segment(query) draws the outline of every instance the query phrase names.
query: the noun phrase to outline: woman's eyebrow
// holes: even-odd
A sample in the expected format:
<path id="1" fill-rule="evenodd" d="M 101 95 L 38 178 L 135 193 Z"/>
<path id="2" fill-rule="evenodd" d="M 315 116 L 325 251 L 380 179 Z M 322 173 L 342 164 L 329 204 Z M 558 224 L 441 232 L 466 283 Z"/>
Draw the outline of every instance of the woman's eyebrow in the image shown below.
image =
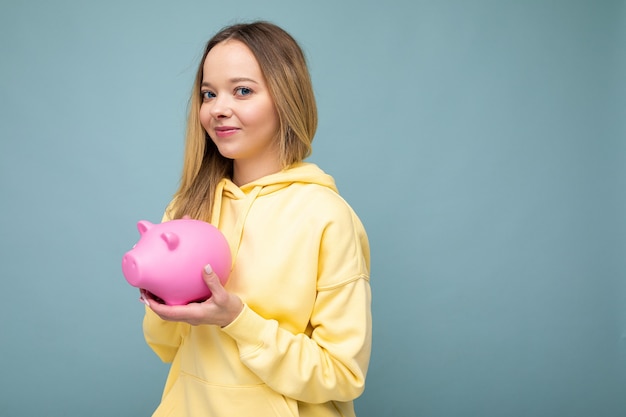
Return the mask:
<path id="1" fill-rule="evenodd" d="M 243 77 L 237 77 L 236 78 L 232 78 L 229 80 L 231 83 L 246 82 L 251 82 L 257 84 L 258 84 L 258 82 L 251 78 Z"/>
<path id="2" fill-rule="evenodd" d="M 235 77 L 230 79 L 229 78 L 229 83 L 234 84 L 242 82 L 250 82 L 255 84 L 259 84 L 257 81 L 251 78 L 245 77 Z M 203 81 L 201 85 L 204 87 L 209 87 L 213 85 L 209 82 Z"/>

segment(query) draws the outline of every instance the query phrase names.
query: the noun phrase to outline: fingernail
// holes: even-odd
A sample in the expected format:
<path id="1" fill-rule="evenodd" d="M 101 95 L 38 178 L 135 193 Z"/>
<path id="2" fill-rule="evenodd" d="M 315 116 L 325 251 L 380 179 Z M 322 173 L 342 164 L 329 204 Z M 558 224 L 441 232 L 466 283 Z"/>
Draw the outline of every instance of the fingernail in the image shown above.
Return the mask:
<path id="1" fill-rule="evenodd" d="M 213 272 L 212 268 L 210 264 L 207 264 L 204 268 L 206 273 L 209 274 L 211 274 Z"/>

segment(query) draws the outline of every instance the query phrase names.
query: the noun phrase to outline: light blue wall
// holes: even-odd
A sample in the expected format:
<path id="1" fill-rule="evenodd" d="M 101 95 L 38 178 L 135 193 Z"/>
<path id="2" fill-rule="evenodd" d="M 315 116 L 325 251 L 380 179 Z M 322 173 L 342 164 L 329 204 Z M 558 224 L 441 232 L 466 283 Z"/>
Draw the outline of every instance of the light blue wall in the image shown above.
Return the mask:
<path id="1" fill-rule="evenodd" d="M 625 1 L 271 1 L 265 2 L 153 1 L 3 0 L 0 13 L 0 416 L 147 416 L 157 404 L 167 369 L 145 345 L 141 333 L 142 304 L 120 273 L 120 257 L 137 239 L 135 224 L 142 217 L 156 222 L 176 186 L 180 169 L 186 101 L 203 42 L 222 25 L 261 17 L 282 25 L 300 41 L 309 58 L 321 119 L 312 159 L 336 177 L 340 189 L 365 222 L 372 244 L 375 335 L 367 392 L 356 402 L 360 417 L 554 416 L 613 417 L 626 415 L 626 221 L 626 60 Z"/>

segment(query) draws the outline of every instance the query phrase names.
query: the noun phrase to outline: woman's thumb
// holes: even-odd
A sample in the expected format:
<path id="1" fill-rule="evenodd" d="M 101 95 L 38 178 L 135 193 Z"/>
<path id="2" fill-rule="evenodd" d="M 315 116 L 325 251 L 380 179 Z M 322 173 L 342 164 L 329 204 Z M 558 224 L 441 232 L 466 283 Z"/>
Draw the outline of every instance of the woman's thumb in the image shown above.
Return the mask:
<path id="1" fill-rule="evenodd" d="M 217 276 L 214 272 L 210 264 L 207 264 L 203 269 L 203 277 L 205 282 L 209 288 L 214 287 L 217 281 L 218 282 L 219 282 L 219 278 Z"/>

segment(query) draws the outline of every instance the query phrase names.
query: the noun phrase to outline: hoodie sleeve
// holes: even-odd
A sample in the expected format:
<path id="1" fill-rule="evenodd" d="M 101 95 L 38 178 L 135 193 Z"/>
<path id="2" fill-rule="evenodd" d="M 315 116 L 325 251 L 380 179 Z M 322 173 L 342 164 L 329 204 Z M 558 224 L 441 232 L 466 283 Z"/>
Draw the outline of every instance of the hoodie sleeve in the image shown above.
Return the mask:
<path id="1" fill-rule="evenodd" d="M 172 362 L 175 356 L 184 336 L 189 331 L 189 325 L 185 323 L 172 322 L 163 320 L 158 316 L 147 306 L 143 322 L 143 331 L 146 342 L 163 362 Z"/>
<path id="2" fill-rule="evenodd" d="M 320 266 L 315 304 L 309 321 L 310 333 L 294 334 L 280 326 L 276 320 L 266 319 L 245 305 L 238 318 L 222 330 L 236 341 L 242 362 L 274 390 L 290 398 L 309 403 L 321 403 L 331 401 L 350 401 L 359 396 L 363 391 L 370 356 L 372 324 L 371 317 L 371 294 L 369 282 L 369 248 L 364 230 L 355 215 L 349 221 L 330 224 L 325 231 L 320 250 Z"/>

